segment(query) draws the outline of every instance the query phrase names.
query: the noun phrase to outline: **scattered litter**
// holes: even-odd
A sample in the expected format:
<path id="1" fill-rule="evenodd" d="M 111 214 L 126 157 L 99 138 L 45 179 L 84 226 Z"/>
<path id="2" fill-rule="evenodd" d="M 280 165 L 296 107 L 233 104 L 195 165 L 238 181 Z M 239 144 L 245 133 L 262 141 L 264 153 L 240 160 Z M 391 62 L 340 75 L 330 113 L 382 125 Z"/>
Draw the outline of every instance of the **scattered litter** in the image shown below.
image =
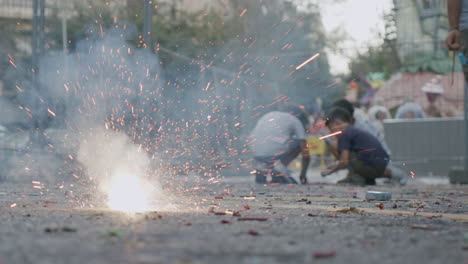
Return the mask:
<path id="1" fill-rule="evenodd" d="M 356 195 L 357 198 L 362 199 L 370 200 L 383 201 L 387 201 L 392 199 L 392 194 L 389 192 L 370 191 L 365 191 L 367 192 L 361 192 Z"/>
<path id="2" fill-rule="evenodd" d="M 186 226 L 192 226 L 192 223 L 191 222 L 187 222 L 183 224 Z"/>
<path id="3" fill-rule="evenodd" d="M 257 198 L 254 196 L 249 196 L 247 197 L 248 196 L 244 197 L 244 200 L 254 200 Z"/>
<path id="4" fill-rule="evenodd" d="M 319 216 L 319 214 L 315 214 L 309 213 L 308 216 L 311 217 L 315 217 Z"/>
<path id="5" fill-rule="evenodd" d="M 248 205 L 244 205 L 243 208 L 246 210 L 250 210 L 250 207 Z"/>
<path id="6" fill-rule="evenodd" d="M 224 224 L 228 224 L 232 223 L 228 220 L 224 219 L 220 221 L 222 222 L 220 223 Z"/>
<path id="7" fill-rule="evenodd" d="M 58 202 L 59 201 L 48 200 L 44 200 L 46 201 L 42 201 L 46 204 L 57 204 Z"/>
<path id="8" fill-rule="evenodd" d="M 226 215 L 226 212 L 213 212 L 215 216 L 216 215 Z"/>
<path id="9" fill-rule="evenodd" d="M 381 210 L 385 209 L 384 208 L 384 204 L 382 203 L 376 203 L 375 206 L 379 208 Z"/>
<path id="10" fill-rule="evenodd" d="M 435 230 L 438 228 L 426 225 L 413 225 L 412 224 L 411 229 L 427 230 Z"/>
<path id="11" fill-rule="evenodd" d="M 414 208 L 423 208 L 427 207 L 427 204 L 423 203 L 425 202 L 419 201 L 410 201 L 405 204 L 407 207 Z"/>
<path id="12" fill-rule="evenodd" d="M 68 227 L 63 227 L 62 230 L 62 232 L 77 232 L 77 229 Z"/>
<path id="13" fill-rule="evenodd" d="M 430 216 L 426 216 L 427 219 L 441 218 L 444 216 L 442 215 L 434 215 Z"/>
<path id="14" fill-rule="evenodd" d="M 313 257 L 318 259 L 323 258 L 328 258 L 336 256 L 336 251 L 332 250 L 333 251 L 318 252 L 314 253 L 313 256 Z"/>
<path id="15" fill-rule="evenodd" d="M 333 211 L 333 212 L 338 213 L 353 213 L 362 214 L 363 212 L 363 210 L 353 207 L 348 207 L 350 208 L 345 208 Z M 336 218 L 336 215 L 335 216 Z"/>
<path id="16" fill-rule="evenodd" d="M 229 210 L 225 210 L 225 214 L 228 215 L 236 216 L 240 216 L 240 213 L 237 211 Z"/>
<path id="17" fill-rule="evenodd" d="M 66 232 L 76 232 L 78 231 L 74 228 L 67 227 L 57 228 L 49 228 L 49 227 L 44 229 L 44 232 L 49 233 Z"/>
<path id="18" fill-rule="evenodd" d="M 246 217 L 242 218 L 238 218 L 238 221 L 266 221 L 269 219 L 267 218 L 263 218 L 249 217 Z"/>
<path id="19" fill-rule="evenodd" d="M 260 235 L 259 232 L 256 231 L 252 229 L 251 228 L 248 232 L 249 235 L 256 236 Z"/>

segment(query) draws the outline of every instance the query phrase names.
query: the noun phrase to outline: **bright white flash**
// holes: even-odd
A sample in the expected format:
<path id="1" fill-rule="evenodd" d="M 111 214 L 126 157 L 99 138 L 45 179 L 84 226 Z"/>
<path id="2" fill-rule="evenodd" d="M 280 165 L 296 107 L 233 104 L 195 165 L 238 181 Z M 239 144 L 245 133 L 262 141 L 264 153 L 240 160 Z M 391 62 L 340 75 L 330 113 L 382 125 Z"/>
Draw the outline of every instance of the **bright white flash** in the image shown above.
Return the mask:
<path id="1" fill-rule="evenodd" d="M 132 173 L 117 172 L 112 178 L 107 189 L 108 201 L 108 205 L 111 209 L 126 212 L 142 212 L 150 210 L 150 205 L 151 191 L 150 184 L 140 177 L 130 174 Z"/>

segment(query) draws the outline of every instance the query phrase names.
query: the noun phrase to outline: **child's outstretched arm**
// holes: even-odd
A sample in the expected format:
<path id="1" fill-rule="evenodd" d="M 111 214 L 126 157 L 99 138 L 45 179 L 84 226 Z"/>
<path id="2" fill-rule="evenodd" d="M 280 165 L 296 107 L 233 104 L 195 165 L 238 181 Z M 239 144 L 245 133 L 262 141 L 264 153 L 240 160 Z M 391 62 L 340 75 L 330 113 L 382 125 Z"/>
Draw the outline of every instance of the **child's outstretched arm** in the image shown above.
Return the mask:
<path id="1" fill-rule="evenodd" d="M 321 174 L 324 177 L 329 175 L 339 170 L 347 168 L 349 161 L 350 155 L 350 151 L 348 150 L 342 150 L 339 156 L 339 162 L 332 166 L 328 169 L 322 171 Z"/>

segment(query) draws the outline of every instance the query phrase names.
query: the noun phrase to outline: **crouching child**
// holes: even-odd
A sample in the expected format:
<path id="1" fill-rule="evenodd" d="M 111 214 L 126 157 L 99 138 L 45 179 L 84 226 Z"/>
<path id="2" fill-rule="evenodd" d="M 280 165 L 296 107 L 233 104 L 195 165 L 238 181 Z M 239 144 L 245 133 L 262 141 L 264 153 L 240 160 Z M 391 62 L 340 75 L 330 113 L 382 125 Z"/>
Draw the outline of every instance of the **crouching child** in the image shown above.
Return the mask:
<path id="1" fill-rule="evenodd" d="M 337 183 L 345 183 L 357 185 L 375 185 L 375 178 L 384 177 L 384 173 L 389 161 L 389 156 L 376 137 L 367 132 L 354 127 L 352 124 L 352 117 L 348 111 L 339 107 L 330 110 L 326 120 L 326 125 L 332 133 L 337 133 L 337 145 L 329 145 L 331 151 L 338 161 L 327 169 L 320 173 L 324 177 L 343 169 L 348 169 L 348 174 L 346 178 Z"/>

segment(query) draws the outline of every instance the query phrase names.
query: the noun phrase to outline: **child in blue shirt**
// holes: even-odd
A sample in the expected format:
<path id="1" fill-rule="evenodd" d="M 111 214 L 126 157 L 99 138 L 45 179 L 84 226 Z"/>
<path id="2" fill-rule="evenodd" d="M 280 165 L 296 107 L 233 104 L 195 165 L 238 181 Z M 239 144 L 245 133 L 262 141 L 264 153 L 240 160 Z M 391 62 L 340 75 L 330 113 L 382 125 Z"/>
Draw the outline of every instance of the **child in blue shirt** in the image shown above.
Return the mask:
<path id="1" fill-rule="evenodd" d="M 332 133 L 338 133 L 338 144 L 336 149 L 330 149 L 338 160 L 338 162 L 322 172 L 322 176 L 326 176 L 342 169 L 349 169 L 348 177 L 338 183 L 347 183 L 361 185 L 375 185 L 375 178 L 384 177 L 384 172 L 388 164 L 389 156 L 377 138 L 366 131 L 356 128 L 351 124 L 352 118 L 349 112 L 345 109 L 337 107 L 331 110 L 326 120 L 326 124 Z"/>

